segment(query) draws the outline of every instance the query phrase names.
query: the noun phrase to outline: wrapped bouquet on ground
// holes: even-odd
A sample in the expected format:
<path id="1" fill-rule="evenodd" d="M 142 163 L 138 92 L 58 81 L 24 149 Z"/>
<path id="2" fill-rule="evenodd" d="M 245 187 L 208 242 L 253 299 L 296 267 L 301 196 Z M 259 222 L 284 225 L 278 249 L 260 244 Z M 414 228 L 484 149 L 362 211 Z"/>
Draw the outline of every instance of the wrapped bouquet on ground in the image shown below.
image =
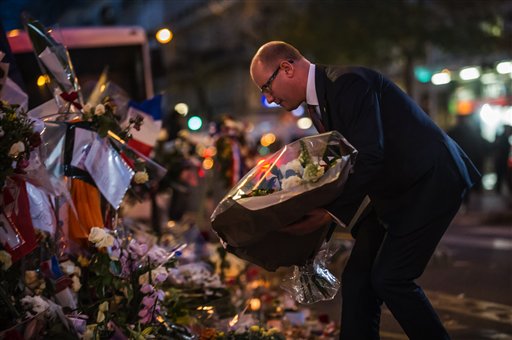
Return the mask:
<path id="1" fill-rule="evenodd" d="M 289 144 L 259 163 L 238 182 L 217 206 L 211 217 L 212 227 L 219 237 L 227 251 L 271 271 L 275 271 L 278 267 L 303 266 L 312 261 L 329 234 L 330 226 L 326 226 L 306 235 L 292 235 L 279 231 L 284 227 L 301 219 L 310 211 L 327 205 L 339 196 L 354 164 L 357 152 L 340 133 L 333 131 L 317 135 L 305 137 Z"/>

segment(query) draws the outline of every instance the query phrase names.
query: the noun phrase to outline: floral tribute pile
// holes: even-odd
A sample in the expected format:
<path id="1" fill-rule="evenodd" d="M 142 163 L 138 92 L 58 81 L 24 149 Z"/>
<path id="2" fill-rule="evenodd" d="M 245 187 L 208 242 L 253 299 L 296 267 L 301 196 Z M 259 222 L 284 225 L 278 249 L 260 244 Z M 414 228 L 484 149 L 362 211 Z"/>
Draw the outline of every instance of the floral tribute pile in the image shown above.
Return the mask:
<path id="1" fill-rule="evenodd" d="M 121 216 L 129 193 L 139 193 L 161 186 L 161 181 L 172 183 L 182 180 L 182 174 L 174 168 L 168 172 L 145 153 L 130 145 L 134 132 L 143 128 L 146 121 L 140 115 L 129 115 L 128 99 L 111 87 L 105 75 L 101 77 L 93 93 L 85 100 L 65 47 L 54 39 L 46 28 L 34 21 L 28 21 L 26 26 L 42 71 L 49 79 L 48 86 L 54 97 L 54 109 L 25 111 L 26 104 L 0 96 L 0 242 L 0 339 L 263 339 L 274 340 L 294 337 L 301 332 L 302 326 L 286 321 L 286 315 L 299 312 L 297 305 L 286 305 L 280 293 L 272 291 L 262 272 L 229 254 L 216 242 L 206 242 L 193 224 L 182 225 L 189 236 L 174 234 L 170 231 L 157 235 L 148 228 Z M 172 161 L 186 159 L 187 152 L 175 142 Z M 316 335 L 323 334 L 324 330 L 316 329 Z"/>

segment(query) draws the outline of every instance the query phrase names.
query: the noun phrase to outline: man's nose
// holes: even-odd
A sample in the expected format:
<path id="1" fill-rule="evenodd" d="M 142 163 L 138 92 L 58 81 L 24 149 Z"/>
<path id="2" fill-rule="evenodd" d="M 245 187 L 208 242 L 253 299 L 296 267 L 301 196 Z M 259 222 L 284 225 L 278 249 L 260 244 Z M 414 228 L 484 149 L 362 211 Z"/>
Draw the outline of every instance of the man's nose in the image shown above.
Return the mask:
<path id="1" fill-rule="evenodd" d="M 271 93 L 264 93 L 264 95 L 268 103 L 273 103 L 275 99 Z"/>

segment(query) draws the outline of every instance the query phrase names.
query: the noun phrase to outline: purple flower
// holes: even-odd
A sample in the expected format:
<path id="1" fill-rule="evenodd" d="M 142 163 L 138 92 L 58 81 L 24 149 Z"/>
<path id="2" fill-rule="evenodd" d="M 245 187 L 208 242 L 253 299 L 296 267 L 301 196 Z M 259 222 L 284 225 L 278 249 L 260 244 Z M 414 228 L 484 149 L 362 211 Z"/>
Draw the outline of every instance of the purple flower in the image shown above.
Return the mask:
<path id="1" fill-rule="evenodd" d="M 143 300 L 142 300 L 141 304 L 148 307 L 152 307 L 155 303 L 156 299 L 155 298 L 152 293 L 152 295 L 150 295 L 144 296 Z"/>
<path id="2" fill-rule="evenodd" d="M 129 251 L 139 256 L 140 257 L 144 256 L 147 252 L 148 251 L 148 247 L 147 244 L 140 243 L 137 241 L 133 239 L 130 242 L 128 247 Z"/>
<path id="3" fill-rule="evenodd" d="M 144 294 L 149 294 L 154 292 L 154 287 L 151 285 L 146 283 L 141 287 L 140 291 Z"/>

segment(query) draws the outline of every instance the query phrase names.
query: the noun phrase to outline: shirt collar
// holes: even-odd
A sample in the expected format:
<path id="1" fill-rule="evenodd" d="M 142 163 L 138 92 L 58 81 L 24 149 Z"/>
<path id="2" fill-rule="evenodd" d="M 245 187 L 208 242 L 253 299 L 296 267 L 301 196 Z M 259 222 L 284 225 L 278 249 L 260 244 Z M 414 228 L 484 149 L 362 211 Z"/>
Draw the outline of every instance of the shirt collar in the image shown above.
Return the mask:
<path id="1" fill-rule="evenodd" d="M 309 67 L 308 79 L 307 80 L 306 102 L 309 105 L 314 105 L 318 107 L 319 103 L 316 91 L 315 79 L 315 75 L 316 65 L 311 63 Z"/>

